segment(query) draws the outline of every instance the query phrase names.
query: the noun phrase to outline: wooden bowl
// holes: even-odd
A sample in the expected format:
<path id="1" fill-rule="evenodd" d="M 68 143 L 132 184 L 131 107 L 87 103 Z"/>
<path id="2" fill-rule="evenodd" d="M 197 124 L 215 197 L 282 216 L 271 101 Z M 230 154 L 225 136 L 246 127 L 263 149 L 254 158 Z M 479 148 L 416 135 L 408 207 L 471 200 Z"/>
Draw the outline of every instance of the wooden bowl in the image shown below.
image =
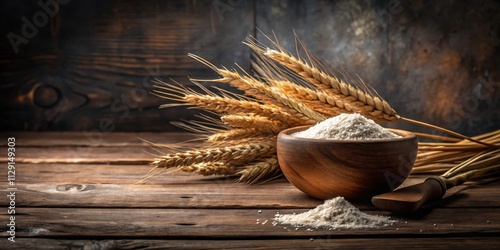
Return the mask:
<path id="1" fill-rule="evenodd" d="M 418 143 L 415 135 L 406 131 L 393 129 L 389 130 L 402 136 L 401 138 L 378 140 L 358 140 L 352 141 L 344 140 L 311 139 L 292 136 L 291 134 L 307 129 L 308 125 L 284 130 L 278 135 L 277 144 L 277 153 L 280 167 L 284 175 L 292 184 L 305 193 L 313 197 L 321 199 L 328 199 L 338 196 L 342 196 L 349 200 L 365 199 L 380 193 L 391 191 L 403 183 L 409 174 L 416 159 Z"/>

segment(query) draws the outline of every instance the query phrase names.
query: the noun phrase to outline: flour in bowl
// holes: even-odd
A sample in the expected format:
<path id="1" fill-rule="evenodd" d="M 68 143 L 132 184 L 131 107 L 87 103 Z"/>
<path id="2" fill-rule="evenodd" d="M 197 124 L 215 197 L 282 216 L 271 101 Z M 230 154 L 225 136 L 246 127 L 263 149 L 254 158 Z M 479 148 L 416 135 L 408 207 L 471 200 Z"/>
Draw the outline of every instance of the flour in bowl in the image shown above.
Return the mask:
<path id="1" fill-rule="evenodd" d="M 372 120 L 366 118 L 359 114 L 356 113 L 352 114 L 341 114 L 323 121 L 313 126 L 306 130 L 292 134 L 293 136 L 305 138 L 340 140 L 375 140 L 380 139 L 401 138 L 401 136 L 393 133 L 377 124 Z"/>
<path id="2" fill-rule="evenodd" d="M 396 222 L 385 216 L 372 215 L 362 212 L 342 197 L 337 197 L 324 202 L 324 203 L 315 208 L 300 214 L 277 214 L 274 219 L 275 223 L 286 224 L 296 227 L 320 228 L 332 230 L 341 229 L 354 229 L 377 228 L 390 225 Z"/>

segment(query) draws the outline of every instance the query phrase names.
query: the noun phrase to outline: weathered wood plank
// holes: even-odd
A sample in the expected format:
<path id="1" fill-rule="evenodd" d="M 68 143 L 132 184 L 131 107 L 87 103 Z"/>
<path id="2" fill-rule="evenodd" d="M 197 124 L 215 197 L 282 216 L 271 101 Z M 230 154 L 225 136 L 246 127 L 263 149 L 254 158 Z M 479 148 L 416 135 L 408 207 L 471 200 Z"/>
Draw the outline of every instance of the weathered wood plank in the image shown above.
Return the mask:
<path id="1" fill-rule="evenodd" d="M 123 184 L 128 185 L 134 183 L 140 179 L 152 169 L 147 165 L 116 165 L 92 164 L 54 164 L 50 163 L 30 164 L 21 163 L 16 166 L 16 179 L 19 184 L 63 184 L 68 183 L 91 184 Z M 219 183 L 234 184 L 235 180 L 228 177 L 216 176 L 204 176 L 181 172 L 169 174 L 165 174 L 160 177 L 152 179 L 142 186 L 159 185 L 167 185 L 190 184 L 194 185 L 205 184 L 221 184 Z M 243 184 L 238 184 L 238 186 L 249 187 L 259 187 L 257 186 L 250 186 Z M 1 186 L 6 183 L 0 183 Z"/>
<path id="2" fill-rule="evenodd" d="M 54 164 L 50 163 L 30 164 L 21 163 L 16 165 L 17 181 L 22 184 L 64 184 L 69 183 L 92 184 L 122 184 L 129 185 L 139 180 L 152 169 L 148 164 L 136 165 L 117 165 L 95 164 Z M 158 184 L 163 185 L 185 183 L 203 183 L 208 184 L 213 182 L 213 178 L 209 176 L 205 177 L 200 175 L 181 172 L 176 172 L 178 173 L 165 175 L 151 180 L 146 184 Z"/>
<path id="3" fill-rule="evenodd" d="M 387 249 L 471 249 L 479 250 L 484 249 L 495 249 L 500 243 L 500 238 L 496 237 L 455 237 L 433 238 L 423 237 L 381 238 L 361 238 L 351 239 L 341 238 L 315 237 L 317 238 L 293 239 L 266 239 L 244 240 L 164 240 L 138 239 L 96 240 L 76 240 L 54 239 L 26 238 L 19 238 L 11 245 L 25 249 L 38 249 L 42 250 L 55 249 L 93 249 L 97 250 L 112 249 L 142 249 L 147 250 L 170 249 L 326 249 L 370 249 L 374 250 Z"/>
<path id="4" fill-rule="evenodd" d="M 303 228 L 296 230 L 291 226 L 281 225 L 273 226 L 271 222 L 276 213 L 295 213 L 305 211 L 294 209 L 272 209 L 259 211 L 255 209 L 110 209 L 98 208 L 94 209 L 74 208 L 38 208 L 18 207 L 16 211 L 16 232 L 19 237 L 162 237 L 172 238 L 183 237 L 197 238 L 201 237 L 216 238 L 224 238 L 293 237 L 348 236 L 371 236 L 375 235 L 396 237 L 416 234 L 422 237 L 431 235 L 434 237 L 472 234 L 479 235 L 491 236 L 500 234 L 500 215 L 497 208 L 467 209 L 438 209 L 429 213 L 419 214 L 411 218 L 391 217 L 399 221 L 394 224 L 385 228 L 360 230 L 327 230 L 321 229 L 307 230 Z M 387 215 L 386 212 L 371 211 L 371 214 Z M 7 221 L 7 215 L 0 215 L 0 221 Z M 7 232 L 7 226 L 3 223 L 0 229 Z M 264 224 L 265 219 L 269 221 Z"/>
<path id="5" fill-rule="evenodd" d="M 99 128 L 99 123 L 105 119 L 111 119 L 116 131 L 167 131 L 176 130 L 167 122 L 183 118 L 191 120 L 196 112 L 180 108 L 159 111 L 157 107 L 166 101 L 148 94 L 152 87 L 151 80 L 156 77 L 165 80 L 182 77 L 181 83 L 188 83 L 187 75 L 202 78 L 216 76 L 211 70 L 186 55 L 190 52 L 205 57 L 217 65 L 224 64 L 230 68 L 235 61 L 246 70 L 250 70 L 250 49 L 240 43 L 245 37 L 254 31 L 253 1 L 243 1 L 221 13 L 214 6 L 213 1 L 151 1 L 139 4 L 129 0 L 105 3 L 93 0 L 82 2 L 71 2 L 60 5 L 54 16 L 47 19 L 47 24 L 36 28 L 36 35 L 26 43 L 20 43 L 17 52 L 6 38 L 0 41 L 0 61 L 2 81 L 0 103 L 10 108 L 0 110 L 1 128 L 11 130 L 72 130 L 77 131 Z M 11 32 L 22 36 L 23 16 L 32 21 L 34 12 L 44 13 L 38 4 L 30 1 L 21 1 L 14 4 L 2 4 L 2 9 L 9 10 L 2 15 L 5 21 L 0 26 L 3 35 Z M 44 88 L 51 91 L 36 91 Z"/>
<path id="6" fill-rule="evenodd" d="M 175 207 L 198 208 L 312 208 L 322 203 L 322 201 L 307 196 L 284 180 L 280 182 L 257 186 L 248 186 L 228 180 L 195 180 L 181 176 L 172 176 L 171 179 L 176 178 L 180 179 L 168 184 L 158 185 L 137 185 L 133 186 L 125 184 L 120 185 L 112 184 L 82 184 L 82 182 L 67 182 L 63 184 L 24 184 L 18 182 L 16 199 L 20 206 L 53 207 L 133 207 L 170 208 Z M 499 185 L 492 187 L 473 188 L 464 190 L 444 199 L 436 204 L 436 209 L 469 207 L 482 208 L 500 208 L 500 192 Z M 353 201 L 359 208 L 370 210 L 377 210 L 367 201 Z M 0 200 L 0 205 L 7 205 L 8 200 Z"/>
<path id="7" fill-rule="evenodd" d="M 212 176 L 205 177 L 196 174 L 180 173 L 175 173 L 163 175 L 145 184 L 130 186 L 139 180 L 152 168 L 148 165 L 64 164 L 21 164 L 16 165 L 16 182 L 19 189 L 18 201 L 25 206 L 63 207 L 180 207 L 287 207 L 308 208 L 318 205 L 320 201 L 309 198 L 283 179 L 262 185 L 250 186 L 239 183 L 235 183 L 235 179 Z M 464 186 L 450 190 L 448 194 L 455 194 L 439 203 L 439 207 L 500 207 L 500 181 L 485 185 L 471 186 Z M 409 185 L 422 181 L 424 177 L 411 177 L 402 185 Z M 362 208 L 373 209 L 371 205 L 359 204 Z M 0 199 L 0 204 L 7 202 Z M 161 205 L 157 200 L 162 200 Z"/>
<path id="8" fill-rule="evenodd" d="M 105 133 L 101 131 L 89 131 L 85 132 L 73 132 L 61 133 L 57 132 L 31 133 L 22 132 L 2 133 L 0 138 L 4 138 L 1 143 L 0 150 L 6 151 L 7 138 L 12 137 L 16 137 L 16 163 L 89 163 L 118 164 L 122 163 L 129 164 L 146 164 L 150 163 L 158 152 L 150 148 L 152 145 L 141 140 L 145 140 L 157 144 L 157 146 L 170 146 L 173 144 L 196 138 L 196 135 L 188 133 Z M 0 162 L 5 162 L 7 159 L 7 155 L 0 155 Z M 195 146 L 194 142 L 185 145 Z M 162 150 L 162 152 L 168 153 L 168 150 Z"/>
<path id="9" fill-rule="evenodd" d="M 46 147 L 42 148 L 34 147 L 18 148 L 16 151 L 16 163 L 85 163 L 108 164 L 148 164 L 155 157 L 144 151 L 149 149 L 147 146 L 138 146 L 110 147 L 60 146 L 55 147 Z M 0 162 L 6 162 L 8 157 L 4 156 L 0 158 Z M 6 147 L 0 147 L 0 150 L 7 152 Z"/>
<path id="10" fill-rule="evenodd" d="M 184 183 L 177 181 L 176 183 L 161 185 L 141 185 L 87 184 L 17 184 L 16 202 L 21 207 L 33 206 L 38 207 L 86 207 L 90 208 L 101 207 L 118 207 L 177 208 L 181 207 L 186 208 L 278 208 L 283 207 L 294 208 L 310 208 L 319 205 L 322 201 L 308 197 L 285 181 L 278 183 L 259 186 L 248 186 L 230 181 L 214 181 L 210 184 L 201 180 L 199 184 L 194 181 Z M 0 204 L 8 206 L 8 199 L 2 199 Z"/>
<path id="11" fill-rule="evenodd" d="M 141 178 L 153 168 L 148 165 L 115 165 L 111 166 L 99 164 L 66 164 L 44 163 L 33 164 L 29 163 L 16 164 L 16 170 L 22 174 L 17 177 L 17 181 L 28 184 L 34 184 L 38 183 L 53 184 L 70 183 L 93 184 L 97 183 L 102 184 L 129 184 L 135 182 Z M 162 184 L 185 183 L 205 183 L 207 184 L 231 178 L 222 176 L 203 176 L 196 174 L 182 172 L 174 172 L 176 173 L 165 174 L 160 177 L 149 180 L 146 184 Z M 416 184 L 424 180 L 427 176 L 411 176 L 399 187 Z M 500 185 L 500 182 L 486 182 L 477 186 L 478 189 L 482 190 L 486 188 L 496 189 L 496 185 Z"/>
<path id="12" fill-rule="evenodd" d="M 141 193 L 146 193 L 154 197 L 164 197 L 166 192 L 169 197 L 162 207 L 176 207 L 180 201 L 184 207 L 310 207 L 320 204 L 316 200 L 302 202 L 306 197 L 285 181 L 261 186 L 247 186 L 243 184 L 236 184 L 231 180 L 185 174 L 165 175 L 152 181 L 146 185 L 132 187 L 128 186 L 137 181 L 151 169 L 148 165 L 152 157 L 141 151 L 146 148 L 139 145 L 140 140 L 135 139 L 136 134 L 147 140 L 163 140 L 167 143 L 188 139 L 190 134 L 178 133 L 141 133 L 137 134 L 121 133 L 104 134 L 98 147 L 88 141 L 88 146 L 79 147 L 77 142 L 87 137 L 80 133 L 22 133 L 16 134 L 18 148 L 17 167 L 17 181 L 22 195 L 19 199 L 29 206 L 65 206 L 76 207 L 80 206 L 131 207 L 158 207 L 156 200 L 145 197 Z M 482 186 L 478 188 L 470 188 L 445 200 L 441 205 L 447 207 L 476 206 L 499 207 L 499 196 L 498 182 L 493 185 Z M 252 203 L 247 199 L 248 195 L 255 196 Z M 108 163 L 115 164 L 125 163 L 134 165 L 108 165 Z M 268 193 L 268 190 L 279 190 L 279 192 Z M 128 194 L 129 199 L 123 199 L 123 194 Z M 99 163 L 94 165 L 84 164 L 89 162 Z M 188 201 L 182 196 L 193 197 Z M 38 162 L 38 164 L 30 164 L 24 162 Z M 52 147 L 42 146 L 45 142 Z M 234 201 L 248 201 L 240 204 Z M 66 192 L 66 189 L 72 190 L 76 192 Z M 415 182 L 411 178 L 407 183 Z M 55 164 L 60 161 L 66 164 Z M 86 192 L 78 192 L 79 188 Z M 72 147 L 63 147 L 68 144 Z M 276 201 L 282 202 L 279 206 Z M 92 188 L 82 188 L 84 186 Z M 40 194 L 44 194 L 42 199 Z"/>
<path id="13" fill-rule="evenodd" d="M 136 133 L 130 132 L 104 132 L 98 129 L 94 130 L 88 130 L 77 132 L 32 132 L 24 131 L 0 132 L 0 138 L 1 140 L 0 145 L 6 146 L 7 142 L 6 138 L 15 137 L 16 141 L 16 147 L 43 147 L 66 146 L 87 146 L 98 147 L 113 146 L 117 147 L 122 146 L 138 146 L 147 145 L 141 139 L 155 143 L 162 144 L 181 142 L 195 138 L 196 134 L 185 132 L 173 132 L 163 133 L 141 132 Z"/>

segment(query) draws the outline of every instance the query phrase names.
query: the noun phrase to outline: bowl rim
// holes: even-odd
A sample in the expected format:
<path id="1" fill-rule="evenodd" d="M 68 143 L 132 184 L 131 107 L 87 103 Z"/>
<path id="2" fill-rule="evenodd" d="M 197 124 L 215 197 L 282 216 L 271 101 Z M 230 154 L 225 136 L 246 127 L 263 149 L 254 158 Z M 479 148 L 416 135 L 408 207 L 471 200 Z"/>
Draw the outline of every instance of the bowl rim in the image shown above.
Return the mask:
<path id="1" fill-rule="evenodd" d="M 329 139 L 309 138 L 299 137 L 293 136 L 290 134 L 302 131 L 315 125 L 305 125 L 284 129 L 278 134 L 278 138 L 291 140 L 297 140 L 310 142 L 337 143 L 341 144 L 356 143 L 371 144 L 376 143 L 399 142 L 416 139 L 416 135 L 412 132 L 400 129 L 384 128 L 403 137 L 400 138 L 380 139 L 366 140 L 339 140 Z"/>

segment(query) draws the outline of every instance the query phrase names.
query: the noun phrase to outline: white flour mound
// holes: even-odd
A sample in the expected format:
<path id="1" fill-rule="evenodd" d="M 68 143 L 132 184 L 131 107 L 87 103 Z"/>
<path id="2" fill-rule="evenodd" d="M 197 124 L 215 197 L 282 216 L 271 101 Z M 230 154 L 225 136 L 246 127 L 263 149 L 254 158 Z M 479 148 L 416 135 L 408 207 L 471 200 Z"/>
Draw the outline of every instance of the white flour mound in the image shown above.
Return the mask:
<path id="1" fill-rule="evenodd" d="M 371 140 L 395 138 L 401 138 L 401 136 L 395 134 L 377 124 L 372 120 L 366 118 L 359 114 L 356 113 L 352 114 L 342 114 L 325 120 L 313 126 L 306 130 L 292 134 L 293 136 L 305 138 L 340 140 Z"/>
<path id="2" fill-rule="evenodd" d="M 322 228 L 331 230 L 340 229 L 353 229 L 376 228 L 391 225 L 396 222 L 388 217 L 375 215 L 370 215 L 362 212 L 342 197 L 337 197 L 326 201 L 321 205 L 304 213 L 296 214 L 277 214 L 274 219 L 277 223 L 291 225 L 297 227 Z"/>

